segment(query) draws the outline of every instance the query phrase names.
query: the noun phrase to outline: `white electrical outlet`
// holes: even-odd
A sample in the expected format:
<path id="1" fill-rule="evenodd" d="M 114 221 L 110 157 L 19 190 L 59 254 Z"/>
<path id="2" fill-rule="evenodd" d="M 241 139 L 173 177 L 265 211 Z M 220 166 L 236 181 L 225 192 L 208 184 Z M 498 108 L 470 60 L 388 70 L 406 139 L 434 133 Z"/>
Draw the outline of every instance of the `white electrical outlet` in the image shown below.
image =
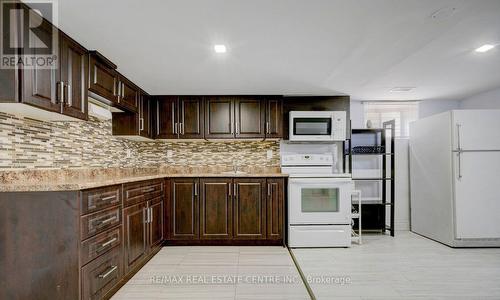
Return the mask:
<path id="1" fill-rule="evenodd" d="M 126 149 L 126 158 L 131 158 L 132 157 L 132 153 L 131 149 Z"/>
<path id="2" fill-rule="evenodd" d="M 269 160 L 273 158 L 273 150 L 267 150 L 267 159 L 269 159 Z"/>
<path id="3" fill-rule="evenodd" d="M 167 150 L 167 154 L 166 152 L 167 156 L 167 158 L 172 158 L 173 155 L 173 151 L 171 150 Z"/>

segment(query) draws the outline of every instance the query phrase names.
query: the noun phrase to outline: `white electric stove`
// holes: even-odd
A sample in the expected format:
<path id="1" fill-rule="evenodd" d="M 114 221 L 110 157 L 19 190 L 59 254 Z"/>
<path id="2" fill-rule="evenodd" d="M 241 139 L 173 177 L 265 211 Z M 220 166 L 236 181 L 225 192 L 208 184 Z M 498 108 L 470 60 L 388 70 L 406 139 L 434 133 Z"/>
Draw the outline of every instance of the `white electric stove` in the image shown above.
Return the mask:
<path id="1" fill-rule="evenodd" d="M 334 154 L 282 154 L 282 172 L 289 175 L 288 200 L 288 246 L 293 247 L 351 247 L 351 196 L 353 189 L 351 174 L 339 173 L 334 172 L 336 164 Z"/>

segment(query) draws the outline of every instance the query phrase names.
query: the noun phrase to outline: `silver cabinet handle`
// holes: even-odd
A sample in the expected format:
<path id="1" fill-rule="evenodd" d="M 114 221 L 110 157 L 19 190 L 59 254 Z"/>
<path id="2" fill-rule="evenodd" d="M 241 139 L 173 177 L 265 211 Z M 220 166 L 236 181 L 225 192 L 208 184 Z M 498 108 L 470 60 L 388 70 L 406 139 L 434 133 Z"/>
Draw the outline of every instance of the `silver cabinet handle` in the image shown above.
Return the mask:
<path id="1" fill-rule="evenodd" d="M 150 188 L 143 189 L 142 192 L 144 193 L 148 193 L 153 191 L 156 189 L 153 187 L 148 187 Z"/>
<path id="2" fill-rule="evenodd" d="M 174 128 L 174 134 L 178 134 L 178 124 L 176 121 Z"/>
<path id="3" fill-rule="evenodd" d="M 98 275 L 98 277 L 103 279 L 107 277 L 115 271 L 117 270 L 118 266 L 111 266 L 111 268 L 106 272 L 102 274 Z"/>
<path id="4" fill-rule="evenodd" d="M 118 81 L 118 102 L 120 101 L 121 95 L 121 81 Z"/>
<path id="5" fill-rule="evenodd" d="M 237 185 L 236 182 L 233 186 L 233 193 L 234 197 L 238 198 L 237 197 Z"/>
<path id="6" fill-rule="evenodd" d="M 104 224 L 108 223 L 117 219 L 117 216 L 112 216 L 114 217 L 111 217 L 100 222 L 102 223 L 100 223 L 101 225 Z"/>
<path id="7" fill-rule="evenodd" d="M 94 78 L 93 83 L 96 84 L 97 84 L 97 67 L 98 66 L 94 65 L 94 76 L 93 80 Z M 113 78 L 114 80 L 113 84 L 114 90 L 115 88 L 115 78 Z M 115 94 L 115 90 L 113 92 L 114 96 Z"/>
<path id="8" fill-rule="evenodd" d="M 68 100 L 67 98 L 68 102 L 67 100 L 68 103 L 66 103 L 70 106 L 72 106 L 72 92 L 71 85 L 67 84 L 69 85 L 66 85 L 67 90 L 68 94 Z"/>
<path id="9" fill-rule="evenodd" d="M 237 126 L 239 126 L 238 122 L 235 122 L 235 128 L 236 126 L 235 130 L 237 135 L 239 134 L 239 127 Z"/>
<path id="10" fill-rule="evenodd" d="M 171 103 L 172 119 L 172 123 L 173 133 L 175 134 L 177 133 L 175 127 L 176 129 L 175 116 L 175 105 L 173 101 Z"/>
<path id="11" fill-rule="evenodd" d="M 269 122 L 266 122 L 266 133 L 269 134 L 270 134 L 269 127 Z"/>
<path id="12" fill-rule="evenodd" d="M 126 97 L 125 96 L 124 92 L 125 90 L 125 85 L 122 81 L 122 89 L 121 90 L 122 94 L 122 98 Z"/>
<path id="13" fill-rule="evenodd" d="M 270 196 L 271 196 L 271 185 L 269 182 L 267 185 L 267 195 Z"/>
<path id="14" fill-rule="evenodd" d="M 183 121 L 181 124 L 182 135 L 186 134 L 185 133 L 185 124 Z"/>
<path id="15" fill-rule="evenodd" d="M 144 129 L 144 118 L 140 118 L 140 131 L 143 131 Z"/>
<path id="16" fill-rule="evenodd" d="M 116 195 L 111 195 L 113 196 L 104 197 L 99 200 L 103 201 L 106 201 L 111 200 L 116 198 Z"/>
<path id="17" fill-rule="evenodd" d="M 149 210 L 150 217 L 149 218 L 149 223 L 152 223 L 153 221 L 153 214 L 152 207 L 150 207 Z"/>
<path id="18" fill-rule="evenodd" d="M 101 247 L 106 247 L 110 245 L 118 239 L 116 237 L 111 239 L 110 240 L 102 244 L 101 243 Z"/>
<path id="19" fill-rule="evenodd" d="M 229 183 L 229 192 L 228 190 L 229 196 L 232 196 L 232 185 L 233 184 Z"/>
<path id="20" fill-rule="evenodd" d="M 149 217 L 148 208 L 144 208 L 143 211 L 143 223 L 148 223 L 149 219 Z"/>
<path id="21" fill-rule="evenodd" d="M 198 196 L 198 188 L 197 183 L 194 183 L 194 195 L 197 196 Z"/>
<path id="22" fill-rule="evenodd" d="M 65 85 L 63 81 L 61 81 L 60 84 L 60 101 L 63 105 L 65 101 L 64 96 L 64 85 Z"/>

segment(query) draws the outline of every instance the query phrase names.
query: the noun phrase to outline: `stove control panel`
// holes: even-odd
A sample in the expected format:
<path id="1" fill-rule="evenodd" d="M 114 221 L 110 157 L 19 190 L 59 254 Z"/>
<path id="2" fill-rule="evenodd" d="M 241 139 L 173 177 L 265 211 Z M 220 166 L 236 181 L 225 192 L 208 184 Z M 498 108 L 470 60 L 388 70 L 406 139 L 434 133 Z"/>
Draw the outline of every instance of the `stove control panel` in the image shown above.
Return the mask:
<path id="1" fill-rule="evenodd" d="M 333 154 L 284 154 L 281 158 L 281 164 L 284 166 L 331 166 L 333 163 Z"/>

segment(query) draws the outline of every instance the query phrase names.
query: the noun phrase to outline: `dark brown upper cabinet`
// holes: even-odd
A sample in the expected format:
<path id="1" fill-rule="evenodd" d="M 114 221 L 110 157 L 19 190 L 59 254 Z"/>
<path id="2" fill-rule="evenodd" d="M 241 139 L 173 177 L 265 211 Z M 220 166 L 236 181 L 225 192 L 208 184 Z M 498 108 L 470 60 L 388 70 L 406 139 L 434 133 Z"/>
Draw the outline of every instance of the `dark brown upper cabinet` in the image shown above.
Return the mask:
<path id="1" fill-rule="evenodd" d="M 211 96 L 206 98 L 205 107 L 205 138 L 223 139 L 226 138 L 234 138 L 234 100 L 232 97 L 224 96 Z"/>
<path id="2" fill-rule="evenodd" d="M 119 94 L 117 90 L 118 86 L 118 74 L 116 71 L 117 66 L 97 51 L 90 51 L 89 54 L 89 96 L 90 96 L 109 105 L 116 106 L 119 102 Z"/>
<path id="3" fill-rule="evenodd" d="M 152 111 L 151 111 L 153 131 L 153 137 L 156 139 L 174 139 L 178 138 L 178 116 L 177 112 L 178 108 L 178 96 L 153 96 L 151 104 Z"/>
<path id="4" fill-rule="evenodd" d="M 143 91 L 139 91 L 138 112 L 132 112 L 128 111 L 120 112 L 112 112 L 112 131 L 113 135 L 135 140 L 148 140 L 152 138 L 151 123 L 151 102 L 148 94 Z"/>
<path id="5" fill-rule="evenodd" d="M 36 65 L 31 68 L 20 68 L 22 82 L 21 87 L 21 98 L 22 102 L 48 111 L 57 112 L 61 112 L 61 104 L 63 95 L 61 91 L 65 88 L 60 82 L 60 69 L 52 68 L 40 68 Z M 53 34 L 57 34 L 57 28 L 44 19 L 42 23 L 38 28 L 38 34 L 42 40 L 51 40 Z M 34 55 L 38 54 L 36 49 L 34 49 Z M 62 64 L 59 68 L 63 68 Z M 24 20 L 26 23 L 28 20 Z M 35 35 L 29 35 L 33 37 Z"/>
<path id="6" fill-rule="evenodd" d="M 203 139 L 204 135 L 204 130 L 203 97 L 197 96 L 155 96 L 153 103 L 153 123 L 155 127 L 155 138 L 164 139 Z"/>
<path id="7" fill-rule="evenodd" d="M 151 138 L 152 136 L 151 125 L 151 103 L 150 98 L 148 94 L 142 91 L 140 92 L 139 103 L 139 135 L 146 138 Z"/>
<path id="8" fill-rule="evenodd" d="M 202 139 L 204 136 L 204 124 L 203 97 L 195 96 L 180 96 L 178 104 L 178 130 L 179 138 L 184 139 Z"/>
<path id="9" fill-rule="evenodd" d="M 266 114 L 266 103 L 264 99 L 249 97 L 239 97 L 234 99 L 235 115 L 235 138 L 265 138 L 265 128 L 266 122 L 265 118 Z"/>
<path id="10" fill-rule="evenodd" d="M 7 103 L 17 103 L 25 107 L 21 108 L 17 105 L 2 106 L 2 111 L 13 113 L 21 111 L 23 115 L 36 119 L 49 120 L 64 120 L 87 119 L 87 97 L 86 86 L 88 74 L 88 65 L 87 50 L 60 31 L 47 20 L 43 19 L 41 25 L 37 27 L 37 35 L 24 32 L 29 26 L 29 18 L 16 19 L 16 16 L 12 16 L 12 24 L 16 25 L 3 38 L 18 42 L 24 38 L 25 48 L 36 42 L 35 38 L 44 41 L 52 41 L 54 36 L 58 36 L 57 42 L 52 45 L 59 55 L 53 67 L 34 65 L 30 67 L 7 69 L 0 69 L 0 102 Z M 36 55 L 44 55 L 38 48 L 28 49 L 19 48 L 17 52 L 18 56 L 26 53 Z M 14 4 L 21 10 L 28 9 L 23 3 Z M 22 19 L 25 24 L 20 24 Z"/>
<path id="11" fill-rule="evenodd" d="M 232 179 L 228 178 L 202 178 L 200 181 L 200 193 L 201 197 L 200 202 L 200 239 L 232 239 Z"/>
<path id="12" fill-rule="evenodd" d="M 282 97 L 269 97 L 266 102 L 266 117 L 265 130 L 265 134 L 267 138 L 283 138 L 283 101 Z"/>
<path id="13" fill-rule="evenodd" d="M 87 50 L 66 35 L 61 33 L 59 42 L 60 44 L 60 84 L 62 89 L 63 101 L 61 101 L 63 114 L 75 117 L 81 119 L 87 119 L 88 113 L 88 103 L 87 99 L 88 93 L 88 63 Z"/>
<path id="14" fill-rule="evenodd" d="M 119 106 L 123 107 L 132 112 L 137 112 L 138 110 L 140 91 L 138 87 L 122 75 L 118 75 L 118 84 L 117 88 L 118 94 L 118 100 Z"/>

